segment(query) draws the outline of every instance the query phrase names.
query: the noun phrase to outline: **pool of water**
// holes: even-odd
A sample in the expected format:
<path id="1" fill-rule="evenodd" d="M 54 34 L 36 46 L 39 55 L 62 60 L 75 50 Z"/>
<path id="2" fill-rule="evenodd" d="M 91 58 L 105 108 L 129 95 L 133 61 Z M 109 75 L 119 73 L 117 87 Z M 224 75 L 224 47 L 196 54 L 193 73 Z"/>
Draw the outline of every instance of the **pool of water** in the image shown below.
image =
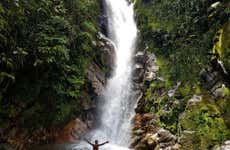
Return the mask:
<path id="1" fill-rule="evenodd" d="M 86 143 L 84 142 L 80 144 L 65 144 L 49 145 L 35 146 L 30 149 L 32 150 L 92 150 L 92 147 Z M 125 147 L 124 147 L 116 145 L 111 144 L 107 144 L 107 145 L 102 146 L 101 145 L 100 150 L 133 150 Z"/>

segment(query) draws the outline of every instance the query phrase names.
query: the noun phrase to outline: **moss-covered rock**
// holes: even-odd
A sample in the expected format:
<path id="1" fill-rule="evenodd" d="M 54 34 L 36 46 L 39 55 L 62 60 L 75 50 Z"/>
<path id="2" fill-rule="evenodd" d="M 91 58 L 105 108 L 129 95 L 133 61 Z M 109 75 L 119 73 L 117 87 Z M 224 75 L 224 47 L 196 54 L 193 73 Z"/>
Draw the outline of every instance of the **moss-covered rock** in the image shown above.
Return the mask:
<path id="1" fill-rule="evenodd" d="M 221 1 L 215 4 L 211 1 L 206 0 L 202 1 L 192 0 L 179 1 L 166 0 L 162 1 L 156 0 L 135 0 L 135 6 L 137 22 L 139 28 L 141 32 L 141 45 L 148 45 L 148 50 L 155 53 L 158 59 L 157 64 L 160 68 L 158 75 L 164 77 L 163 81 L 156 80 L 149 82 L 145 85 L 145 93 L 142 101 L 142 109 L 144 113 L 153 112 L 160 120 L 160 126 L 170 131 L 178 136 L 183 149 L 210 149 L 217 145 L 221 144 L 229 137 L 229 98 L 228 93 L 229 79 L 229 75 L 223 72 L 223 67 L 225 67 L 228 73 L 229 67 L 229 6 L 230 2 Z M 182 84 L 177 88 L 175 88 L 178 82 Z M 221 85 L 226 85 L 225 89 L 221 89 Z M 215 53 L 218 53 L 218 60 Z M 212 48 L 212 53 L 209 52 Z M 219 62 L 222 61 L 224 65 Z M 215 67 L 216 63 L 218 67 Z"/>
<path id="2" fill-rule="evenodd" d="M 219 108 L 220 111 L 222 116 L 223 116 L 225 122 L 229 130 L 230 128 L 230 108 L 229 110 L 230 106 L 230 92 L 228 88 L 224 88 L 224 97 L 219 97 L 216 99 L 216 103 Z"/>
<path id="3" fill-rule="evenodd" d="M 179 122 L 183 131 L 182 132 L 181 138 L 180 142 L 181 142 L 184 149 L 210 149 L 214 147 L 216 145 L 222 144 L 222 142 L 226 140 L 229 136 L 229 131 L 226 125 L 224 120 L 221 115 L 221 113 L 216 105 L 214 100 L 209 96 L 203 96 L 202 100 L 201 101 L 188 103 L 187 108 L 186 106 L 185 114 L 180 118 Z M 191 135 L 185 135 L 190 131 Z"/>

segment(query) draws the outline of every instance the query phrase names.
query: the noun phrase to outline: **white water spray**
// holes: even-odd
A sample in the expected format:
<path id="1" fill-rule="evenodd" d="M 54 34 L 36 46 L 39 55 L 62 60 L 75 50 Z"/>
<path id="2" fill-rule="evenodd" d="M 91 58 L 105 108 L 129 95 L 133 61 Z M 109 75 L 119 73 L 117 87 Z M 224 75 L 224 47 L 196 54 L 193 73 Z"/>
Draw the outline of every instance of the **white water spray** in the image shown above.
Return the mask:
<path id="1" fill-rule="evenodd" d="M 108 31 L 109 37 L 114 43 L 116 50 L 116 65 L 113 74 L 112 78 L 108 80 L 108 83 L 105 90 L 103 94 L 101 110 L 100 112 L 101 116 L 100 127 L 94 131 L 90 133 L 92 140 L 97 139 L 101 142 L 105 140 L 109 140 L 110 144 L 101 149 L 110 150 L 116 150 L 128 149 L 129 144 L 131 120 L 135 113 L 134 109 L 136 101 L 131 99 L 132 92 L 132 88 L 131 90 L 132 83 L 131 79 L 132 75 L 132 59 L 135 48 L 135 46 L 137 35 L 137 30 L 134 18 L 133 4 L 128 4 L 127 0 L 105 0 L 106 13 L 108 17 Z"/>
<path id="2" fill-rule="evenodd" d="M 132 83 L 131 79 L 132 71 L 132 58 L 135 47 L 136 40 L 137 34 L 137 30 L 136 25 L 134 19 L 133 5 L 129 5 L 126 0 L 105 0 L 106 10 L 109 25 L 108 28 L 109 33 L 109 37 L 114 43 L 116 47 L 116 67 L 113 76 L 109 81 L 105 91 L 104 96 L 105 103 L 102 110 L 101 123 L 101 131 L 105 133 L 108 138 L 115 144 L 126 146 L 128 146 L 128 140 L 129 130 L 131 118 L 134 113 L 134 108 L 135 102 L 130 99 L 130 96 L 132 92 L 131 87 Z"/>

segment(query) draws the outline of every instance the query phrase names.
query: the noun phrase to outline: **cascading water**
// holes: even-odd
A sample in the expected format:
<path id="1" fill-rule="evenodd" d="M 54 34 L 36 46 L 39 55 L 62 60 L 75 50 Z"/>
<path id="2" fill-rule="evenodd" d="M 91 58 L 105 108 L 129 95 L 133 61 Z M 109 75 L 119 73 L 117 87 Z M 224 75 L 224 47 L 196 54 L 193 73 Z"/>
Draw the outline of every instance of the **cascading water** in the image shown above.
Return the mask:
<path id="1" fill-rule="evenodd" d="M 108 17 L 108 33 L 109 37 L 113 42 L 115 46 L 116 52 L 116 65 L 113 74 L 112 78 L 108 80 L 108 83 L 105 90 L 103 94 L 102 103 L 100 114 L 101 120 L 100 127 L 94 131 L 89 134 L 92 140 L 98 139 L 101 143 L 105 140 L 109 140 L 110 144 L 101 148 L 106 150 L 125 149 L 129 146 L 129 129 L 131 124 L 131 120 L 135 113 L 134 109 L 136 101 L 131 98 L 132 92 L 132 83 L 131 79 L 132 75 L 132 59 L 133 53 L 135 49 L 135 45 L 137 36 L 137 30 L 134 18 L 133 5 L 128 3 L 127 0 L 105 0 L 106 13 Z"/>

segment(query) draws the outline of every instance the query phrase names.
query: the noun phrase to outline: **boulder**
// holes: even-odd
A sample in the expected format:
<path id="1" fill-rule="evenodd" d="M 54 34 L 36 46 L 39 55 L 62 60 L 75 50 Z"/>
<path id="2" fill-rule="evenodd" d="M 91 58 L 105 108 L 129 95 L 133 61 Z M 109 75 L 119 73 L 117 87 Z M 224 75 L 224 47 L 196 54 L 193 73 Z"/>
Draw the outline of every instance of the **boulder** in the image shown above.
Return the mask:
<path id="1" fill-rule="evenodd" d="M 190 99 L 188 100 L 187 105 L 188 105 L 201 102 L 202 100 L 202 96 L 195 95 Z"/>
<path id="2" fill-rule="evenodd" d="M 148 145 L 155 146 L 156 146 L 157 142 L 159 139 L 158 138 L 158 134 L 156 133 L 154 134 L 146 134 L 146 135 L 144 139 L 145 140 L 146 140 Z"/>
<path id="3" fill-rule="evenodd" d="M 181 82 L 178 82 L 177 85 L 174 86 L 173 89 L 169 90 L 167 94 L 169 97 L 173 97 L 180 86 L 181 84 Z"/>
<path id="4" fill-rule="evenodd" d="M 225 84 L 222 84 L 221 87 L 216 88 L 213 92 L 212 94 L 213 94 L 215 98 L 220 98 L 218 97 L 224 98 L 226 96 L 225 92 L 226 88 Z"/>
<path id="5" fill-rule="evenodd" d="M 157 142 L 162 144 L 164 146 L 162 147 L 167 147 L 168 145 L 166 144 L 173 145 L 174 145 L 176 141 L 177 137 L 176 139 L 176 136 L 175 136 L 168 131 L 164 129 L 160 129 L 160 131 L 159 129 L 157 133 L 158 137 L 158 141 Z"/>
<path id="6" fill-rule="evenodd" d="M 84 122 L 77 118 L 78 119 L 75 119 L 69 122 L 63 129 L 63 131 L 62 129 L 57 137 L 56 142 L 57 143 L 61 144 L 68 143 L 78 143 L 84 134 L 88 131 L 88 127 L 87 126 Z"/>
<path id="7" fill-rule="evenodd" d="M 220 5 L 220 1 L 218 1 L 212 4 L 211 5 L 210 7 L 215 8 L 216 8 Z"/>

